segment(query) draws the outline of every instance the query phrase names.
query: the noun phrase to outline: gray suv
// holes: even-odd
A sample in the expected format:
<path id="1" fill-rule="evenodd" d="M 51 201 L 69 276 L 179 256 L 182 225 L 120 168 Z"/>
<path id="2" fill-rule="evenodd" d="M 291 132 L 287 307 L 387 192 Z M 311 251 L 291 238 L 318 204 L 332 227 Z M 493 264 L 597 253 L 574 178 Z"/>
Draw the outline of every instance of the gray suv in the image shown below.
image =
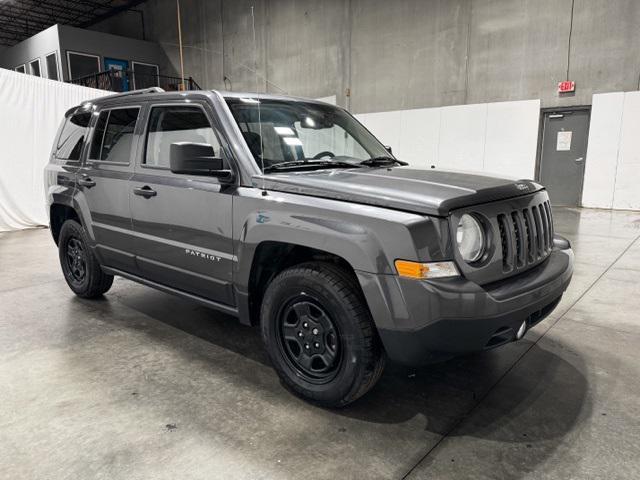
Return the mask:
<path id="1" fill-rule="evenodd" d="M 409 365 L 427 364 L 470 352 L 490 349 L 518 339 L 555 309 L 573 274 L 573 254 L 568 241 L 554 234 L 551 210 L 546 189 L 531 180 L 516 181 L 464 173 L 409 169 L 344 109 L 312 100 L 270 95 L 208 91 L 165 93 L 156 88 L 99 98 L 67 111 L 44 174 L 51 231 L 58 248 L 62 271 L 70 289 L 83 298 L 96 298 L 108 291 L 116 274 L 239 317 L 241 323 L 258 326 L 275 369 L 289 390 L 319 405 L 337 407 L 356 400 L 375 385 L 387 359 Z"/>

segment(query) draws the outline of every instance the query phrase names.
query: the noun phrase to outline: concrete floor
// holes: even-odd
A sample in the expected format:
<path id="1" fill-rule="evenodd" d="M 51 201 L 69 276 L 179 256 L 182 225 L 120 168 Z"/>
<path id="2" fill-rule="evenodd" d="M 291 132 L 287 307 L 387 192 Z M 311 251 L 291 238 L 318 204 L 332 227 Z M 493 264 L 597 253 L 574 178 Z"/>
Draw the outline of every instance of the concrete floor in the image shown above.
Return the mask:
<path id="1" fill-rule="evenodd" d="M 527 334 L 524 340 L 496 350 L 417 370 L 390 365 L 376 389 L 351 407 L 337 411 L 320 410 L 297 399 L 283 390 L 264 353 L 257 330 L 238 325 L 233 319 L 120 278 L 102 301 L 84 301 L 74 296 L 64 282 L 48 229 L 0 234 L 0 477 L 14 480 L 37 478 L 73 479 L 266 478 L 527 478 L 544 479 L 639 478 L 640 466 L 640 213 L 566 209 L 556 211 L 556 230 L 572 240 L 577 260 L 573 283 L 555 313 Z"/>

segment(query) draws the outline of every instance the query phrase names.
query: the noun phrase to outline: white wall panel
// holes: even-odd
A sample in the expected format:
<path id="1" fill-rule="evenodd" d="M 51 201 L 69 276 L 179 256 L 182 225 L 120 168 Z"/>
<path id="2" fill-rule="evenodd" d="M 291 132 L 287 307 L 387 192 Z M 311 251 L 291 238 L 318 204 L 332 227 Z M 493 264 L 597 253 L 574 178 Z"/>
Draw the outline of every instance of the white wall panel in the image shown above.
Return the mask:
<path id="1" fill-rule="evenodd" d="M 441 110 L 437 108 L 430 109 L 417 109 L 402 111 L 399 137 L 399 141 L 397 145 L 392 145 L 394 154 L 399 158 L 409 163 L 414 168 L 423 168 L 427 169 L 434 165 L 438 165 L 438 154 L 441 123 Z"/>
<path id="2" fill-rule="evenodd" d="M 625 95 L 621 92 L 594 95 L 592 106 L 584 179 L 582 205 L 587 207 L 604 208 L 613 208 L 614 189 L 620 139 L 621 126 Z"/>
<path id="3" fill-rule="evenodd" d="M 534 178 L 540 104 L 539 100 L 520 101 L 444 107 L 364 114 L 356 115 L 367 127 L 385 143 L 391 145 L 395 154 L 414 168 L 428 168 L 432 165 L 442 169 L 465 170 L 521 178 Z"/>
<path id="4" fill-rule="evenodd" d="M 625 92 L 620 141 L 613 204 L 614 209 L 640 209 L 640 190 L 639 186 L 640 180 L 640 92 Z"/>
<path id="5" fill-rule="evenodd" d="M 535 179 L 535 168 L 538 137 L 540 106 L 540 100 L 492 103 L 487 104 L 487 114 L 486 139 L 484 155 L 484 172 L 497 175 L 513 177 L 520 179 Z"/>
<path id="6" fill-rule="evenodd" d="M 476 105 L 464 105 L 441 108 L 440 138 L 437 168 L 452 170 L 461 170 L 483 172 L 485 138 L 486 132 L 487 105 L 483 104 Z"/>
<path id="7" fill-rule="evenodd" d="M 638 185 L 640 178 L 640 92 L 615 92 L 594 95 L 593 100 L 583 193 L 582 205 L 588 207 L 640 210 L 640 189 Z"/>
<path id="8" fill-rule="evenodd" d="M 0 69 L 0 143 L 2 150 L 0 157 L 0 231 L 12 230 L 47 224 L 47 213 L 45 209 L 44 180 L 44 168 L 48 161 L 55 135 L 67 109 L 84 101 L 110 93 Z"/>
<path id="9" fill-rule="evenodd" d="M 383 144 L 392 146 L 395 149 L 400 149 L 400 132 L 402 111 L 394 111 L 390 112 L 371 113 L 355 115 Z"/>

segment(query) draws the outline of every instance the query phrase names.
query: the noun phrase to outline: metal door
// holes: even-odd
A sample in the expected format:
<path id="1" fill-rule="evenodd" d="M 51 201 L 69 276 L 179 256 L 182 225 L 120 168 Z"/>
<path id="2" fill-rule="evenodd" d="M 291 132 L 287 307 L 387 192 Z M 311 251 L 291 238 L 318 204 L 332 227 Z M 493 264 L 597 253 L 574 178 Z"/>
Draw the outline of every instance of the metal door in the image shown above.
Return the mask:
<path id="1" fill-rule="evenodd" d="M 562 110 L 544 113 L 543 122 L 542 144 L 540 162 L 539 177 L 541 182 L 547 189 L 553 205 L 572 206 L 579 206 L 581 201 L 586 155 L 590 113 L 586 108 L 578 110 Z"/>
<path id="2" fill-rule="evenodd" d="M 216 178 L 172 173 L 169 168 L 170 143 L 185 141 L 214 144 L 216 153 L 222 155 L 213 112 L 204 104 L 197 102 L 169 102 L 165 104 L 151 106 L 145 117 L 146 129 L 144 140 L 140 142 L 135 172 L 131 180 L 130 200 L 136 243 L 136 261 L 144 277 L 152 281 L 229 306 L 235 303 L 232 288 L 233 245 L 232 240 L 232 199 L 235 187 L 223 184 Z"/>
<path id="3" fill-rule="evenodd" d="M 141 107 L 137 105 L 102 109 L 94 121 L 88 150 L 84 164 L 78 172 L 76 198 L 82 212 L 82 217 L 102 265 L 137 274 L 137 268 L 132 250 L 133 241 L 129 200 L 130 185 L 129 180 L 133 173 L 132 153 L 137 150 L 138 137 L 136 133 L 137 121 Z"/>

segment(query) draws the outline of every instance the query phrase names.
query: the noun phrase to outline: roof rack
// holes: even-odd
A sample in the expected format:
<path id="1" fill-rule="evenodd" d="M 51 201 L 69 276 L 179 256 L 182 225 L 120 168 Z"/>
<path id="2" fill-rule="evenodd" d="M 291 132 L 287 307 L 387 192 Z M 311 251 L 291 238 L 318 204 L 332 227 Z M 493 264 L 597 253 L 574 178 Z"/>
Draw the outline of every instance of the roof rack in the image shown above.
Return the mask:
<path id="1" fill-rule="evenodd" d="M 92 103 L 108 99 L 114 99 L 129 96 L 141 94 L 154 93 L 162 93 L 166 91 L 160 87 L 150 87 L 148 88 L 140 89 L 119 93 L 113 95 L 109 95 L 82 102 L 83 105 L 88 103 Z"/>

